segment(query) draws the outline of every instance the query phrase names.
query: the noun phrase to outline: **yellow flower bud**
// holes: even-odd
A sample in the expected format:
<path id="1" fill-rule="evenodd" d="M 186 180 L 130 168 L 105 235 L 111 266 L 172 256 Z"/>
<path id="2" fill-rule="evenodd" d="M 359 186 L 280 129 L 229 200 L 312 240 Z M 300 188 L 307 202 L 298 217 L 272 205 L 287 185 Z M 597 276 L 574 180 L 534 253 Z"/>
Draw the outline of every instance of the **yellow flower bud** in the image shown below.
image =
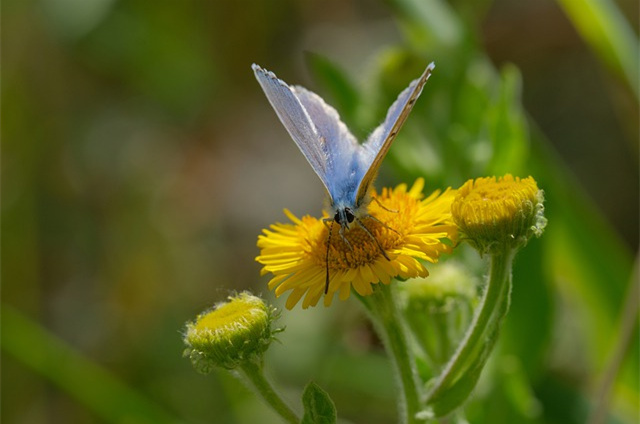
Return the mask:
<path id="1" fill-rule="evenodd" d="M 547 221 L 544 217 L 543 192 L 538 189 L 536 181 L 531 177 L 522 179 L 508 174 L 503 177 L 486 177 L 468 181 L 458 190 L 456 198 L 452 205 L 452 215 L 455 222 L 466 239 L 482 253 L 488 253 L 496 249 L 502 249 L 506 247 L 517 248 L 523 247 L 532 235 L 541 236 Z"/>

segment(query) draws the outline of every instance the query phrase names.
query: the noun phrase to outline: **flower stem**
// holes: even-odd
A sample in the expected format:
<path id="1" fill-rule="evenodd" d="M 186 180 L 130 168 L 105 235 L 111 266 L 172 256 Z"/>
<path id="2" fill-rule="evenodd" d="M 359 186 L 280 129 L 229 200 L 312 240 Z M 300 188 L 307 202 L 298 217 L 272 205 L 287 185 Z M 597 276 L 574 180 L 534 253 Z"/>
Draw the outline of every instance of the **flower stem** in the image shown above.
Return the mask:
<path id="1" fill-rule="evenodd" d="M 399 404 L 400 423 L 418 423 L 417 415 L 422 409 L 420 398 L 420 385 L 418 381 L 413 358 L 410 352 L 401 318 L 396 305 L 391 286 L 384 284 L 378 284 L 371 296 L 363 297 L 358 296 L 372 315 L 376 329 L 392 359 L 397 380 L 399 381 L 402 400 Z"/>
<path id="2" fill-rule="evenodd" d="M 508 311 L 510 301 L 512 260 L 517 250 L 506 247 L 502 250 L 494 252 L 491 257 L 489 280 L 480 305 L 465 336 L 427 396 L 427 403 L 441 396 L 469 371 L 477 366 L 481 367 L 485 364 L 476 364 L 477 360 L 484 361 L 489 356 L 485 349 L 491 349 L 497 336 L 501 321 Z"/>
<path id="3" fill-rule="evenodd" d="M 264 375 L 263 370 L 261 365 L 253 361 L 248 361 L 241 365 L 241 368 L 253 387 L 262 397 L 287 423 L 298 424 L 301 420 L 297 415 L 284 401 L 276 392 Z"/>
<path id="4" fill-rule="evenodd" d="M 449 357 L 451 348 L 449 328 L 450 328 L 448 321 L 450 318 L 443 313 L 439 312 L 433 316 L 435 333 L 435 337 L 437 337 L 438 342 L 438 355 L 435 359 L 437 364 L 437 370 L 442 369 Z"/>

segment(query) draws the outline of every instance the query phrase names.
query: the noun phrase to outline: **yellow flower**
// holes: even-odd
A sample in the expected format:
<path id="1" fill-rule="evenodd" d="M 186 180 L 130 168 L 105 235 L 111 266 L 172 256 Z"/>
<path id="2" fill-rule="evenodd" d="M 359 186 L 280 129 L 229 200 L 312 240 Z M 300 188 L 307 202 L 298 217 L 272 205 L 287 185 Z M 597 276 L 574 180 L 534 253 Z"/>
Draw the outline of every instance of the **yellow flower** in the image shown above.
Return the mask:
<path id="1" fill-rule="evenodd" d="M 440 254 L 452 250 L 447 241 L 456 237 L 456 228 L 451 218 L 450 207 L 456 191 L 448 188 L 444 193 L 435 192 L 424 200 L 422 192 L 424 181 L 419 178 L 409 190 L 404 183 L 393 189 L 383 189 L 381 194 L 373 193 L 374 200 L 368 207 L 368 216 L 359 218 L 375 240 L 358 225 L 353 225 L 344 234 L 348 244 L 340 237 L 338 224 L 307 216 L 299 219 L 286 209 L 285 213 L 294 224 L 274 224 L 257 239 L 261 254 L 255 259 L 263 265 L 262 274 L 272 273 L 273 277 L 267 285 L 279 296 L 291 290 L 285 306 L 290 310 L 304 296 L 302 307 L 315 306 L 325 292 L 328 262 L 329 283 L 328 292 L 324 298 L 324 305 L 329 307 L 336 292 L 342 301 L 348 298 L 352 287 L 360 296 L 367 296 L 373 292 L 372 284 L 389 284 L 393 278 L 425 277 L 429 272 L 418 259 L 436 263 Z M 329 240 L 329 225 L 333 226 Z M 329 253 L 327 262 L 327 247 L 329 242 Z M 325 211 L 324 218 L 330 217 Z"/>
<path id="2" fill-rule="evenodd" d="M 486 177 L 468 181 L 458 190 L 456 198 L 451 207 L 453 218 L 460 230 L 471 243 L 482 252 L 491 251 L 494 247 L 501 248 L 506 245 L 512 247 L 522 247 L 532 235 L 540 236 L 546 224 L 544 216 L 543 194 L 532 177 L 522 179 L 508 174 L 503 177 Z"/>

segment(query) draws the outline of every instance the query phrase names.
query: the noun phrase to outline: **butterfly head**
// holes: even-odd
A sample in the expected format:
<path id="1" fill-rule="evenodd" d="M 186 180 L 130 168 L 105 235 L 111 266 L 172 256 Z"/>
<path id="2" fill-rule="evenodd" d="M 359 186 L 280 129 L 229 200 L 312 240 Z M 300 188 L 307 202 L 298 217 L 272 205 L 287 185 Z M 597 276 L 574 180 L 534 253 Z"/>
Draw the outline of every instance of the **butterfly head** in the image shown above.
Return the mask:
<path id="1" fill-rule="evenodd" d="M 343 228 L 349 228 L 351 223 L 356 219 L 355 213 L 351 208 L 347 207 L 338 208 L 335 213 L 333 220 L 339 225 Z"/>

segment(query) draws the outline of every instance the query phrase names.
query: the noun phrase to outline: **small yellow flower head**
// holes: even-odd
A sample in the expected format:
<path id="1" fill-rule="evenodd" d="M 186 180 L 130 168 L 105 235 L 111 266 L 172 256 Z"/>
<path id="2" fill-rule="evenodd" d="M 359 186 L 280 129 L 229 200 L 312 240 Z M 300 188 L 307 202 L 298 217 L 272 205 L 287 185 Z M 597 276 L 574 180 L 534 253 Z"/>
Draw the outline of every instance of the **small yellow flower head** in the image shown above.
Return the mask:
<path id="1" fill-rule="evenodd" d="M 521 179 L 508 174 L 503 177 L 486 177 L 468 181 L 459 189 L 455 200 L 452 205 L 452 211 L 453 219 L 467 240 L 482 253 L 490 252 L 494 249 L 501 249 L 505 247 L 520 248 L 534 235 L 540 237 L 546 225 L 546 218 L 544 217 L 543 192 L 538 189 L 536 181 L 531 177 Z"/>
<path id="2" fill-rule="evenodd" d="M 204 374 L 208 373 L 215 367 L 233 369 L 247 361 L 259 361 L 273 339 L 273 335 L 282 329 L 272 329 L 272 324 L 276 316 L 275 309 L 271 308 L 261 299 L 246 292 L 230 297 L 228 302 L 218 304 L 211 309 L 200 314 L 193 323 L 187 323 L 184 341 L 187 347 L 184 352 L 184 356 L 189 357 L 196 370 Z"/>
<path id="3" fill-rule="evenodd" d="M 285 306 L 290 309 L 303 298 L 302 307 L 315 306 L 324 294 L 328 267 L 330 280 L 327 294 L 324 298 L 324 305 L 329 307 L 335 294 L 343 301 L 349 297 L 352 287 L 361 297 L 373 294 L 373 285 L 380 283 L 389 284 L 393 278 L 427 277 L 428 271 L 420 261 L 437 262 L 440 254 L 452 250 L 449 241 L 456 238 L 457 229 L 451 218 L 450 208 L 456 192 L 448 188 L 444 193 L 436 192 L 425 199 L 422 193 L 424 181 L 419 178 L 410 189 L 404 183 L 393 189 L 384 189 L 380 194 L 371 193 L 375 200 L 368 205 L 368 213 L 371 217 L 364 216 L 360 219 L 371 235 L 355 224 L 343 234 L 348 243 L 339 236 L 339 225 L 333 222 L 332 236 L 329 243 L 329 230 L 322 219 L 306 216 L 301 219 L 284 210 L 293 224 L 275 224 L 258 237 L 258 245 L 262 253 L 255 259 L 263 265 L 262 274 L 271 273 L 273 277 L 268 284 L 270 289 L 275 289 L 276 297 L 291 290 Z M 327 245 L 329 249 L 329 258 L 327 262 Z M 382 248 L 388 259 L 381 253 Z"/>

